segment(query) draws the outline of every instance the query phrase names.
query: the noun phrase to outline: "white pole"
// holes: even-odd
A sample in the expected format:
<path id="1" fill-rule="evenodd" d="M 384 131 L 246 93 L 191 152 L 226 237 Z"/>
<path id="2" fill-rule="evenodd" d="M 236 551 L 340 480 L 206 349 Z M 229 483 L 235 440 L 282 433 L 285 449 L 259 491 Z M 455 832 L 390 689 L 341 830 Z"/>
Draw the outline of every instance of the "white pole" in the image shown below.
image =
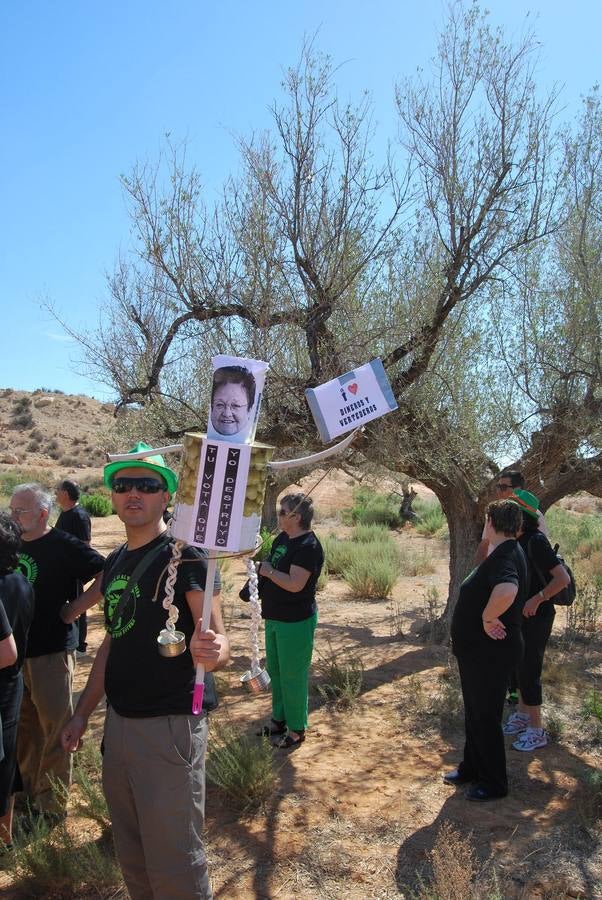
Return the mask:
<path id="1" fill-rule="evenodd" d="M 209 557 L 208 561 L 202 613 L 202 630 L 207 631 L 210 626 L 211 615 L 214 590 L 214 582 L 217 565 L 217 556 Z M 192 715 L 200 715 L 202 710 L 205 668 L 204 665 L 200 663 L 196 665 L 196 672 L 193 696 L 192 711 Z"/>

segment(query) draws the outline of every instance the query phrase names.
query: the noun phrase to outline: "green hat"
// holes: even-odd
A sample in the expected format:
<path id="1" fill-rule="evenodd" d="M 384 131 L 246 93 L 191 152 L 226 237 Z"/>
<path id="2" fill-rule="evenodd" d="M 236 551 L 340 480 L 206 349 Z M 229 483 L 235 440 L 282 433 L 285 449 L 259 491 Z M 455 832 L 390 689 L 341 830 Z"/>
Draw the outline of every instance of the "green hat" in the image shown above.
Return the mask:
<path id="1" fill-rule="evenodd" d="M 515 488 L 513 494 L 512 499 L 515 499 L 523 511 L 536 520 L 539 521 L 539 499 L 534 495 L 528 491 L 519 488 Z"/>
<path id="2" fill-rule="evenodd" d="M 156 454 L 138 459 L 134 458 L 130 460 L 123 459 L 117 460 L 108 464 L 104 467 L 104 484 L 111 489 L 113 479 L 116 473 L 121 470 L 127 468 L 146 468 L 160 475 L 165 480 L 169 493 L 173 495 L 176 492 L 178 484 L 178 478 L 176 472 L 167 466 L 163 458 L 160 454 Z M 128 453 L 135 454 L 152 449 L 149 445 L 143 442 L 138 442 Z"/>

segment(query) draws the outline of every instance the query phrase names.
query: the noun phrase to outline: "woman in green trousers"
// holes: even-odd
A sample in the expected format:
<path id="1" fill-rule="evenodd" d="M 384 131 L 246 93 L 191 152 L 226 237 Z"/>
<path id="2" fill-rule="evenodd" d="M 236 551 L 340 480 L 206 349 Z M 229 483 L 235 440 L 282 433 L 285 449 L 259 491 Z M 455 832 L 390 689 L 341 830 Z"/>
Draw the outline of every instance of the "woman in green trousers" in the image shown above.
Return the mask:
<path id="1" fill-rule="evenodd" d="M 269 560 L 262 562 L 259 571 L 259 591 L 262 603 L 262 616 L 265 620 L 266 665 L 272 684 L 272 722 L 259 733 L 279 736 L 278 747 L 291 748 L 303 743 L 308 720 L 308 680 L 313 648 L 313 638 L 317 621 L 316 586 L 324 560 L 323 548 L 311 528 L 313 507 L 311 499 L 300 493 L 286 495 L 280 502 L 278 517 L 281 532 L 273 542 Z"/>

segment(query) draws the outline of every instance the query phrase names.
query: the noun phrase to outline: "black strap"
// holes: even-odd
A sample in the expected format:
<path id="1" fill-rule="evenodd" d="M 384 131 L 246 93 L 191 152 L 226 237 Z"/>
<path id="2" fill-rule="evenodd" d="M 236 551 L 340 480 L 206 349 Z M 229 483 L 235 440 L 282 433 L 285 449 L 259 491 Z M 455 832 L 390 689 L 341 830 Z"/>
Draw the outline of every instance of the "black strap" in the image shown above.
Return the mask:
<path id="1" fill-rule="evenodd" d="M 531 549 L 531 538 L 527 543 L 527 555 L 530 562 L 538 575 L 540 581 L 544 587 L 551 581 L 553 576 L 548 573 L 548 577 L 546 578 L 533 557 Z M 559 545 L 557 544 L 553 551 L 556 556 Z M 553 598 L 545 598 L 549 600 Z"/>
<path id="2" fill-rule="evenodd" d="M 146 554 L 142 558 L 129 577 L 127 586 L 123 591 L 119 601 L 112 615 L 112 621 L 117 622 L 121 616 L 128 602 L 133 591 L 141 577 L 145 573 L 152 563 L 171 541 L 171 537 L 167 537 Z M 109 584 L 117 570 L 123 558 L 128 551 L 127 544 L 124 544 L 120 549 L 119 554 L 110 572 L 106 577 L 106 583 Z"/>

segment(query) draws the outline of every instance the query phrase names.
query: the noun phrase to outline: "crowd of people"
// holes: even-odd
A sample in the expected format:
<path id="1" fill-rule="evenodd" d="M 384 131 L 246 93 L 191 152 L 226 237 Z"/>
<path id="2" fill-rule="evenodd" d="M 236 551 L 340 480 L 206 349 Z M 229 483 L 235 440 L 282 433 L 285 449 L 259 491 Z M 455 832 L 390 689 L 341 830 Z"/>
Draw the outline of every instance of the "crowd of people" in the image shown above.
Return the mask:
<path id="1" fill-rule="evenodd" d="M 15 795 L 26 810 L 55 822 L 66 815 L 66 792 L 53 790 L 58 780 L 69 788 L 73 754 L 80 746 L 92 712 L 105 697 L 107 708 L 102 746 L 103 786 L 111 816 L 116 853 L 132 900 L 155 898 L 208 898 L 212 896 L 201 832 L 204 814 L 204 759 L 207 742 L 207 714 L 214 704 L 213 671 L 228 664 L 229 646 L 221 611 L 219 574 L 214 582 L 211 622 L 201 622 L 207 569 L 207 553 L 187 546 L 178 567 L 173 599 L 189 651 L 168 659 L 157 652 L 157 637 L 167 617 L 162 602 L 172 546 L 164 514 L 177 488 L 177 474 L 145 444 L 139 443 L 129 453 L 150 452 L 143 458 L 120 459 L 105 466 L 104 477 L 115 511 L 125 526 L 126 541 L 105 559 L 91 545 L 90 519 L 79 504 L 79 488 L 71 481 L 59 482 L 55 498 L 61 512 L 54 528 L 48 524 L 54 498 L 39 484 L 20 484 L 13 490 L 9 513 L 0 515 L 0 840 L 10 849 Z M 452 649 L 457 658 L 465 710 L 465 747 L 458 769 L 443 776 L 447 785 L 465 785 L 468 800 L 485 801 L 504 797 L 508 790 L 504 734 L 512 736 L 515 750 L 531 752 L 545 746 L 547 738 L 541 719 L 543 658 L 554 620 L 554 596 L 568 584 L 568 574 L 549 544 L 537 498 L 525 488 L 521 473 L 505 472 L 496 483 L 498 499 L 489 504 L 474 567 L 461 586 L 451 626 Z M 266 666 L 272 685 L 271 721 L 257 733 L 273 739 L 276 748 L 293 750 L 305 741 L 308 724 L 308 683 L 317 618 L 316 590 L 325 555 L 312 527 L 313 501 L 301 492 L 283 495 L 278 508 L 279 532 L 257 574 L 265 630 Z M 87 684 L 73 708 L 73 675 L 77 651 L 87 653 L 86 611 L 102 601 L 106 634 L 95 654 Z M 202 715 L 190 714 L 197 664 L 204 666 L 206 689 Z M 502 723 L 506 692 L 517 688 L 518 706 Z"/>

